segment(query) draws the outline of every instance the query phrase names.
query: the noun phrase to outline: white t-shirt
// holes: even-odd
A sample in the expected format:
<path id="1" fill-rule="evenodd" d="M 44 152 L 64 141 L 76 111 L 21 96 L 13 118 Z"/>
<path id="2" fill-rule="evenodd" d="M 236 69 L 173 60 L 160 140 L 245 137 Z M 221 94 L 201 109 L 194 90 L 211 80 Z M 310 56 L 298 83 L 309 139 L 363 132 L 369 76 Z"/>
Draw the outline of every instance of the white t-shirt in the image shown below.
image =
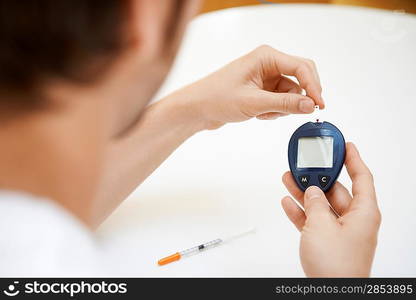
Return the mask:
<path id="1" fill-rule="evenodd" d="M 79 276 L 98 276 L 107 273 L 103 251 L 93 233 L 74 217 L 53 202 L 27 194 L 18 192 L 0 191 L 0 277 L 32 277 Z"/>

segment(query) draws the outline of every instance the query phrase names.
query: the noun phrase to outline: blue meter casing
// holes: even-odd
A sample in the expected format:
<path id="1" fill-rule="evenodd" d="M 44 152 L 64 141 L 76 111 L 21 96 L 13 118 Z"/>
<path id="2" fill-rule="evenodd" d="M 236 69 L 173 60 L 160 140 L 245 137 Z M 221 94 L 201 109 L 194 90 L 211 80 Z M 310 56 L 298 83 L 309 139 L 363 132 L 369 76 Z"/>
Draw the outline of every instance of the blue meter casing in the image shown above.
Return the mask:
<path id="1" fill-rule="evenodd" d="M 293 134 L 289 142 L 288 153 L 289 166 L 294 179 L 301 190 L 304 191 L 310 186 L 314 185 L 319 187 L 325 192 L 329 190 L 337 180 L 343 166 L 345 159 L 345 140 L 340 130 L 335 126 L 328 122 L 308 122 L 299 127 Z"/>

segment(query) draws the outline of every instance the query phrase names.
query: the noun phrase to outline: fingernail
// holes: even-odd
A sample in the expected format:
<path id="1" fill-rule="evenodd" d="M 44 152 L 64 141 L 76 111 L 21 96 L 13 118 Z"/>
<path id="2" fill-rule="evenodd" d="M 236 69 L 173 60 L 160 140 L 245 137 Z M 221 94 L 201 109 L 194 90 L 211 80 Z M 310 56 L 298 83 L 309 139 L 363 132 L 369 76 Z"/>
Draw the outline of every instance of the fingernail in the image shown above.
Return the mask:
<path id="1" fill-rule="evenodd" d="M 280 116 L 257 116 L 256 118 L 259 120 L 266 120 L 264 121 L 274 120 L 278 118 Z"/>
<path id="2" fill-rule="evenodd" d="M 265 120 L 274 120 L 278 118 L 280 116 L 278 115 L 269 115 L 271 116 L 266 116 L 262 119 Z"/>
<path id="3" fill-rule="evenodd" d="M 351 145 L 354 150 L 358 155 L 359 157 L 360 155 L 360 153 L 358 149 L 355 145 L 354 143 L 350 142 Z"/>
<path id="4" fill-rule="evenodd" d="M 322 190 L 315 186 L 310 186 L 305 192 L 305 196 L 309 199 L 320 198 L 322 195 Z"/>
<path id="5" fill-rule="evenodd" d="M 314 102 L 312 100 L 308 99 L 302 99 L 299 104 L 299 110 L 305 113 L 310 113 L 314 111 Z"/>
<path id="6" fill-rule="evenodd" d="M 268 117 L 267 120 L 275 120 L 280 116 L 274 116 L 272 117 Z"/>

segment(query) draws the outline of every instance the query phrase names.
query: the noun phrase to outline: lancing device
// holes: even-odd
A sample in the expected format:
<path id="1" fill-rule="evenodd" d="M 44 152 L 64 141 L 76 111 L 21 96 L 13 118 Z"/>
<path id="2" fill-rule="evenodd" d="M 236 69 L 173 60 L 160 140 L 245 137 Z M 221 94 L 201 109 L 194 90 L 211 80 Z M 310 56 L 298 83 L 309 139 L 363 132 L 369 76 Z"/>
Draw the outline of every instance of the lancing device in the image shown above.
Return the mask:
<path id="1" fill-rule="evenodd" d="M 308 122 L 299 127 L 293 134 L 289 142 L 288 151 L 288 157 L 290 169 L 294 179 L 301 190 L 304 191 L 310 186 L 314 185 L 319 187 L 325 192 L 329 190 L 336 181 L 342 169 L 345 159 L 345 141 L 342 133 L 336 126 L 328 122 L 319 122 L 319 118 L 316 122 Z"/>

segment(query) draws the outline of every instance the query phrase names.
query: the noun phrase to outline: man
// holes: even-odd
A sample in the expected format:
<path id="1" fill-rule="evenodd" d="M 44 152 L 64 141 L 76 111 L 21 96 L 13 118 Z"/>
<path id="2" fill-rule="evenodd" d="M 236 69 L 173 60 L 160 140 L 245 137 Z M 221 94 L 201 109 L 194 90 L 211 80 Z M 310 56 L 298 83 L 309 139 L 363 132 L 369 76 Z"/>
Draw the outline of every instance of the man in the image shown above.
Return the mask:
<path id="1" fill-rule="evenodd" d="M 318 72 L 313 61 L 280 52 L 267 46 L 261 46 L 210 75 L 172 94 L 152 105 L 147 105 L 165 78 L 175 56 L 187 23 L 197 12 L 198 0 L 157 1 L 153 0 L 104 1 L 78 0 L 65 1 L 43 0 L 14 1 L 0 0 L 0 108 L 2 124 L 0 128 L 0 161 L 1 209 L 0 268 L 2 275 L 14 276 L 47 275 L 82 275 L 97 274 L 106 261 L 95 247 L 89 230 L 97 226 L 154 170 L 184 141 L 199 131 L 216 129 L 229 122 L 240 122 L 255 117 L 259 119 L 274 119 L 283 115 L 314 112 L 314 104 L 324 108 Z M 289 218 L 301 232 L 301 262 L 307 276 L 369 276 L 374 253 L 380 218 L 371 174 L 362 161 L 355 147 L 351 143 L 347 147 L 346 165 L 353 182 L 353 196 L 338 182 L 326 196 L 317 187 L 312 187 L 302 194 L 288 172 L 282 178 L 289 191 L 304 208 L 304 211 L 288 196 L 281 202 Z M 287 76 L 295 76 L 300 84 L 290 80 Z M 27 235 L 28 228 L 35 234 Z"/>

